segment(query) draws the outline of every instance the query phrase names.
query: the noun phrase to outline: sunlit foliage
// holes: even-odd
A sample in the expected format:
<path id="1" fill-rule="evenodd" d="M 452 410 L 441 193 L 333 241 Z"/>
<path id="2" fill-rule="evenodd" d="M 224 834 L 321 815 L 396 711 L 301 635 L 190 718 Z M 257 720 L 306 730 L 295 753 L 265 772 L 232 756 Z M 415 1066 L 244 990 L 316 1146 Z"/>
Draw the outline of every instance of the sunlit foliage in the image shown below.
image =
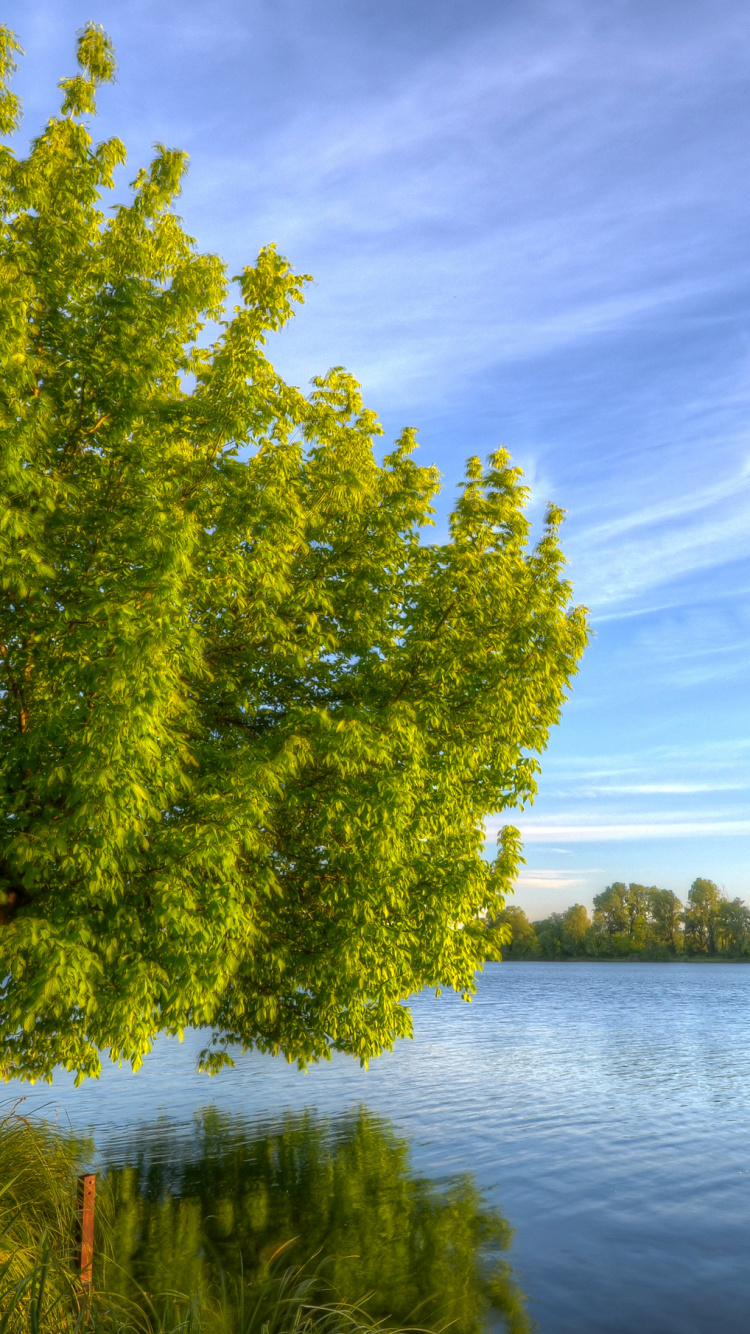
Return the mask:
<path id="1" fill-rule="evenodd" d="M 520 858 L 516 830 L 503 832 L 494 864 L 485 859 L 484 817 L 531 799 L 539 760 L 586 642 L 585 614 L 572 607 L 556 533 L 562 515 L 550 508 L 540 543 L 529 548 L 525 487 L 502 451 L 485 467 L 472 458 L 445 544 L 425 541 L 438 475 L 413 463 L 414 432 L 406 430 L 380 464 L 373 450 L 381 429 L 351 376 L 339 368 L 315 380 L 308 396 L 283 382 L 264 353 L 266 338 L 289 321 L 306 283 L 270 245 L 234 279 L 234 306 L 221 260 L 198 252 L 172 209 L 186 166 L 185 154 L 162 147 L 106 213 L 101 203 L 126 155 L 117 138 L 95 145 L 84 123 L 115 63 L 107 36 L 89 24 L 78 41 L 79 74 L 63 81 L 63 106 L 21 159 L 2 149 L 0 171 L 0 1066 L 6 1077 L 47 1078 L 57 1062 L 83 1075 L 97 1074 L 101 1049 L 137 1065 L 157 1033 L 203 1025 L 215 1039 L 203 1062 L 214 1070 L 231 1042 L 281 1053 L 304 1064 L 337 1049 L 366 1060 L 411 1031 L 404 999 L 425 985 L 452 986 L 468 996 L 483 955 L 481 912 L 499 907 Z M 7 81 L 17 45 L 2 29 L 0 73 Z M 6 89 L 2 127 L 14 130 L 19 108 Z"/>

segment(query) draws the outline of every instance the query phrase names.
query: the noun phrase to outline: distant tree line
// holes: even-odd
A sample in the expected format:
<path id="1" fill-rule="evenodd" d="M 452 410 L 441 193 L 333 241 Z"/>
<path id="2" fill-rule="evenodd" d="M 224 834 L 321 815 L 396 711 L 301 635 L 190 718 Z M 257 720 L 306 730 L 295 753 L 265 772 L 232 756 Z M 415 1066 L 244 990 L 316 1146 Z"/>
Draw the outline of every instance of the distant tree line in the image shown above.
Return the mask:
<path id="1" fill-rule="evenodd" d="M 712 880 L 697 878 L 691 886 L 685 906 L 672 891 L 634 883 L 614 882 L 594 898 L 593 920 L 585 906 L 576 904 L 543 920 L 531 922 L 520 907 L 508 906 L 486 924 L 489 936 L 496 935 L 492 953 L 494 958 L 498 948 L 504 959 L 624 958 L 667 959 L 680 956 L 739 958 L 750 955 L 750 910 L 740 898 L 729 899 Z M 501 943 L 499 927 L 509 927 L 512 934 L 509 943 Z"/>

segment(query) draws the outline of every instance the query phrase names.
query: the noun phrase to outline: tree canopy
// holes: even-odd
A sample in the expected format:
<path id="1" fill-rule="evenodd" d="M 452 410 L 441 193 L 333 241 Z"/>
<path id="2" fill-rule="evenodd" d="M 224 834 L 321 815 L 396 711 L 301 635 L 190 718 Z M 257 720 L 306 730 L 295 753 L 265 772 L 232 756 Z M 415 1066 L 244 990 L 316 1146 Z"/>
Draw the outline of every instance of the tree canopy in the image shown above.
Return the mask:
<path id="1" fill-rule="evenodd" d="M 487 919 L 488 957 L 501 956 L 508 959 L 619 958 L 667 959 L 679 957 L 710 958 L 742 958 L 750 955 L 750 909 L 740 898 L 729 899 L 713 881 L 699 877 L 691 884 L 686 908 L 673 891 L 634 883 L 614 882 L 594 897 L 593 922 L 584 906 L 576 904 L 543 920 L 530 922 L 520 906 L 508 906 Z"/>
<path id="2" fill-rule="evenodd" d="M 350 374 L 338 367 L 313 381 L 310 394 L 285 383 L 265 355 L 266 338 L 290 320 L 307 282 L 269 245 L 231 281 L 218 257 L 199 252 L 174 212 L 186 156 L 162 145 L 121 202 L 122 142 L 94 143 L 87 127 L 97 85 L 114 77 L 114 55 L 106 34 L 89 24 L 78 41 L 79 74 L 62 82 L 62 108 L 20 159 L 6 146 L 0 152 L 0 830 L 0 1067 L 6 1077 L 47 1078 L 57 1063 L 86 1076 L 99 1073 L 101 1050 L 137 1064 L 157 1033 L 206 1028 L 205 1068 L 218 1069 L 232 1043 L 280 1053 L 303 1063 L 339 1049 L 366 1060 L 411 1031 L 406 997 L 426 985 L 470 991 L 484 952 L 480 913 L 499 909 L 521 857 L 517 832 L 506 827 L 494 863 L 485 859 L 484 818 L 533 799 L 538 763 L 587 640 L 585 611 L 572 606 L 557 535 L 562 513 L 550 507 L 541 539 L 531 547 L 521 475 L 501 450 L 485 466 L 472 457 L 445 543 L 426 540 L 439 475 L 413 462 L 414 432 L 407 429 L 380 463 L 374 451 L 381 429 Z M 17 130 L 20 109 L 7 84 L 19 46 L 2 29 L 0 130 Z"/>

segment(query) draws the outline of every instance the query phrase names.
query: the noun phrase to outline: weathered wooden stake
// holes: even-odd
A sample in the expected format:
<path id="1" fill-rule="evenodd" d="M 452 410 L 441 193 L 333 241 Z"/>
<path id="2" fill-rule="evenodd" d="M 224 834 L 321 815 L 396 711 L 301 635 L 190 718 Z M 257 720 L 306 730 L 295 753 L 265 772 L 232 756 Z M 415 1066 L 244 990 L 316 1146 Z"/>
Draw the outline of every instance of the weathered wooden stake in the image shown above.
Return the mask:
<path id="1" fill-rule="evenodd" d="M 96 1173 L 81 1175 L 78 1181 L 78 1201 L 80 1248 L 80 1281 L 85 1291 L 90 1293 L 93 1276 L 95 1201 Z"/>

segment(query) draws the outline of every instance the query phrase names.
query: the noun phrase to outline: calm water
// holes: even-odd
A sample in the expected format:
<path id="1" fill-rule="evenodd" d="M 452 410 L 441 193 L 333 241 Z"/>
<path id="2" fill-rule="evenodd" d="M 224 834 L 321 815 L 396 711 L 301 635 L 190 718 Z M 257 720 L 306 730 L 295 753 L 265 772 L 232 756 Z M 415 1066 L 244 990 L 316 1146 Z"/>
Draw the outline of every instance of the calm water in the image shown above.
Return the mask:
<path id="1" fill-rule="evenodd" d="M 508 1259 L 541 1334 L 709 1334 L 748 1331 L 750 1318 L 750 967 L 741 964 L 489 964 L 471 1006 L 451 996 L 422 996 L 414 1003 L 415 1039 L 364 1071 L 342 1059 L 302 1075 L 280 1061 L 251 1054 L 211 1081 L 193 1073 L 199 1039 L 161 1042 L 138 1075 L 111 1067 L 100 1082 L 75 1090 L 66 1078 L 30 1091 L 24 1109 L 57 1110 L 78 1129 L 92 1129 L 103 1161 L 138 1168 L 154 1199 L 166 1189 L 196 1197 L 207 1180 L 246 1181 L 246 1200 L 291 1199 L 281 1228 L 313 1217 L 325 1182 L 340 1182 L 319 1214 L 342 1228 L 344 1200 L 361 1245 L 373 1248 L 375 1236 L 433 1227 L 443 1238 L 448 1215 L 454 1230 L 435 1264 L 467 1270 L 468 1234 L 482 1253 L 507 1246 L 513 1229 Z M 351 1180 L 371 1181 L 361 1200 L 351 1201 Z M 413 1263 L 425 1264 L 424 1252 L 412 1252 Z M 487 1327 L 504 1328 L 499 1315 Z"/>

